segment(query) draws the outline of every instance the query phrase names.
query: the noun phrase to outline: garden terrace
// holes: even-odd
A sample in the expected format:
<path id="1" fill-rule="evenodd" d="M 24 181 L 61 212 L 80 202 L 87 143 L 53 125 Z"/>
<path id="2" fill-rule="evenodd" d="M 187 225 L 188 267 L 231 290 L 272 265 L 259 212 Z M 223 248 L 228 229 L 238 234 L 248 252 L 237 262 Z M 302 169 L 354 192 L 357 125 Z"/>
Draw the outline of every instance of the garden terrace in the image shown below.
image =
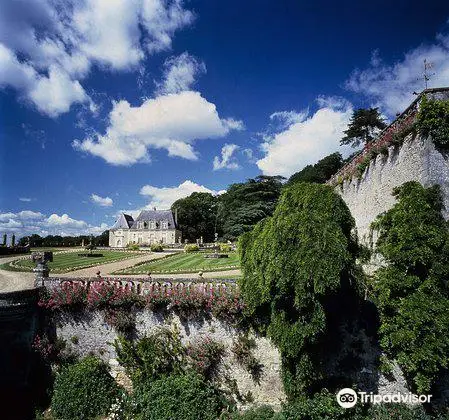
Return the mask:
<path id="1" fill-rule="evenodd" d="M 239 268 L 240 264 L 238 255 L 234 252 L 229 253 L 229 258 L 224 258 L 210 259 L 205 257 L 207 254 L 200 252 L 194 252 L 190 253 L 180 253 L 156 260 L 137 265 L 132 267 L 121 270 L 113 274 L 144 274 L 148 273 L 155 274 L 196 273 L 200 271 L 208 272 L 229 270 Z"/>
<path id="2" fill-rule="evenodd" d="M 78 250 L 71 250 L 54 253 L 54 258 L 53 262 L 49 262 L 48 265 L 52 273 L 63 273 L 72 271 L 76 269 L 80 269 L 92 267 L 107 263 L 114 262 L 134 257 L 142 254 L 138 252 L 112 251 L 101 250 L 103 256 L 94 258 L 84 257 L 78 255 Z M 2 265 L 1 268 L 5 270 L 14 271 L 31 272 L 35 266 L 31 258 L 27 256 Z"/>
<path id="3" fill-rule="evenodd" d="M 360 176 L 371 160 L 378 154 L 387 151 L 389 146 L 402 144 L 404 137 L 412 131 L 419 111 L 419 105 L 424 95 L 436 100 L 441 99 L 447 99 L 449 96 L 449 87 L 441 88 L 427 89 L 420 93 L 419 95 L 406 110 L 402 113 L 388 126 L 378 135 L 376 139 L 369 143 L 348 163 L 343 167 L 327 181 L 327 185 L 335 186 L 351 178 L 356 175 Z"/>

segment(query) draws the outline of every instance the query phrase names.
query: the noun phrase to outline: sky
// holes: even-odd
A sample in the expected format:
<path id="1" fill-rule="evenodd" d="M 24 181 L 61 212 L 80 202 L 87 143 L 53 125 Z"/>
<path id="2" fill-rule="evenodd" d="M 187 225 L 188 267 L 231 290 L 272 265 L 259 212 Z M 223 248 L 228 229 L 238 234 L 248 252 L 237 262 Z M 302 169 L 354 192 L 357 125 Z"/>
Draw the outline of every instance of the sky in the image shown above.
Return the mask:
<path id="1" fill-rule="evenodd" d="M 352 149 L 338 146 L 354 109 L 376 106 L 389 121 L 414 99 L 413 92 L 423 90 L 423 61 L 432 62 L 430 87 L 449 86 L 449 3 L 445 1 L 400 1 L 393 2 L 261 0 L 190 0 L 4 0 L 0 2 L 0 232 L 21 236 L 33 233 L 71 235 L 91 233 L 98 234 L 114 224 L 117 214 L 123 211 L 135 214 L 142 208 L 169 208 L 173 201 L 199 191 L 220 194 L 231 184 L 263 174 L 289 176 L 336 150 L 348 156 Z"/>

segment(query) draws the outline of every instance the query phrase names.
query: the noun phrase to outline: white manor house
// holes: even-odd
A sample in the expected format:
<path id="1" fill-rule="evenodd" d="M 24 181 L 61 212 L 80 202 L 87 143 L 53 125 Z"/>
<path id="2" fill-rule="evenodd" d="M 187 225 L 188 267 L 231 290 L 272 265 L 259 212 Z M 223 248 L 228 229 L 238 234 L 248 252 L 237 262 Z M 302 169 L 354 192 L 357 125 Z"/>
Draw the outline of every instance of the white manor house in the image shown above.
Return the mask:
<path id="1" fill-rule="evenodd" d="M 109 235 L 109 246 L 112 247 L 124 248 L 129 244 L 149 245 L 158 243 L 163 244 L 173 244 L 181 242 L 181 232 L 177 228 L 177 218 L 171 210 L 154 210 L 142 210 L 138 217 L 135 219 L 130 215 L 122 213 L 115 224 L 110 230 Z"/>

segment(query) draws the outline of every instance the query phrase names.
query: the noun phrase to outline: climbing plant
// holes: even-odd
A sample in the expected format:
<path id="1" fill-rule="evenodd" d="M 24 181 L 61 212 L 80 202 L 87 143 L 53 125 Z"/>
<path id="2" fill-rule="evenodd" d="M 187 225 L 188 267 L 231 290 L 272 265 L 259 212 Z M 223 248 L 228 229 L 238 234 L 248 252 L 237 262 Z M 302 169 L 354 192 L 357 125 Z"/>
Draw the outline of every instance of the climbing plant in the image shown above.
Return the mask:
<path id="1" fill-rule="evenodd" d="M 330 375 L 323 366 L 323 360 L 328 357 L 329 341 L 336 338 L 338 325 L 351 320 L 350 310 L 356 307 L 357 295 L 355 273 L 355 261 L 358 248 L 353 234 L 354 221 L 346 205 L 331 187 L 318 184 L 296 183 L 284 190 L 273 216 L 260 222 L 253 231 L 242 235 L 239 246 L 244 277 L 240 280 L 241 293 L 252 314 L 282 353 L 284 387 L 291 398 L 311 389 Z M 334 349 L 338 352 L 336 339 Z"/>
<path id="2" fill-rule="evenodd" d="M 436 100 L 430 99 L 423 95 L 420 105 L 417 121 L 417 128 L 425 137 L 430 136 L 434 142 L 435 146 L 440 152 L 447 153 L 449 152 L 449 100 Z"/>
<path id="3" fill-rule="evenodd" d="M 441 213 L 442 207 L 441 193 L 438 186 L 426 188 L 416 182 L 408 182 L 395 189 L 393 195 L 399 200 L 394 207 L 382 215 L 373 224 L 373 228 L 378 232 L 377 251 L 386 259 L 387 265 L 377 271 L 374 283 L 375 296 L 381 319 L 380 334 L 382 347 L 390 357 L 396 359 L 415 389 L 420 393 L 429 391 L 443 370 L 449 366 L 449 318 L 448 314 L 449 300 L 449 233 L 448 226 Z"/>

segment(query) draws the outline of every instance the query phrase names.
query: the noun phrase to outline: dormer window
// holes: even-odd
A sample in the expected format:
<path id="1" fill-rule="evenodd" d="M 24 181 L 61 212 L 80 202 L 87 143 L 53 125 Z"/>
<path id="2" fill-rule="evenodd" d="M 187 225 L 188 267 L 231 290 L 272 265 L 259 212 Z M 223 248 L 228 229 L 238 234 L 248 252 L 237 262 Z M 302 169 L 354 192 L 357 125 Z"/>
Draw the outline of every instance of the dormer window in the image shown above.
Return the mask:
<path id="1" fill-rule="evenodd" d="M 152 219 L 149 223 L 149 228 L 151 229 L 155 229 L 155 221 L 153 220 Z"/>
<path id="2" fill-rule="evenodd" d="M 148 229 L 148 223 L 146 222 L 143 223 L 143 228 L 146 229 Z"/>
<path id="3" fill-rule="evenodd" d="M 168 221 L 164 221 L 166 220 L 162 221 L 162 229 L 167 229 L 168 227 Z"/>

